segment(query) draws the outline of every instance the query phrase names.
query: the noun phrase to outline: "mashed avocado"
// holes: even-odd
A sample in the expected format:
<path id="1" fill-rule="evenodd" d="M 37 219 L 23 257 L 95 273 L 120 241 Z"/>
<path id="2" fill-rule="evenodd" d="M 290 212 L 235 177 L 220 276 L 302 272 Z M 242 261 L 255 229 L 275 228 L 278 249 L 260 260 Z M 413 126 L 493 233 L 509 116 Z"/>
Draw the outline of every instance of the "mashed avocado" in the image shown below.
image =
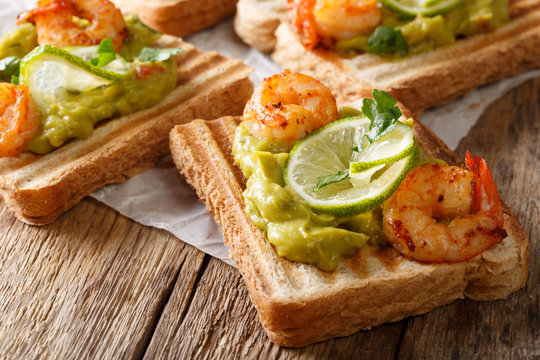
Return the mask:
<path id="1" fill-rule="evenodd" d="M 34 49 L 37 45 L 37 36 L 34 24 L 26 23 L 7 33 L 7 34 L 0 38 L 0 60 L 9 56 L 15 56 L 21 58 Z"/>
<path id="2" fill-rule="evenodd" d="M 147 63 L 134 63 L 128 76 L 118 82 L 83 92 L 75 92 L 60 89 L 54 94 L 58 102 L 45 108 L 41 108 L 43 119 L 39 133 L 28 143 L 26 149 L 39 154 L 46 154 L 72 138 L 84 139 L 92 134 L 95 124 L 101 120 L 119 117 L 154 105 L 160 101 L 175 87 L 177 78 L 175 63 L 171 59 L 165 62 Z M 152 45 L 160 37 L 159 33 L 142 24 L 136 16 L 131 15 L 125 18 L 128 36 L 119 54 L 126 60 L 131 61 L 137 57 L 143 47 Z M 37 46 L 35 26 L 31 24 L 23 24 L 0 39 L 0 59 L 10 56 L 23 57 Z"/>
<path id="3" fill-rule="evenodd" d="M 162 100 L 176 86 L 176 68 L 173 60 L 162 63 L 140 64 L 135 66 L 142 67 L 147 74 L 141 79 L 140 70 L 133 69 L 127 77 L 108 86 L 101 87 L 80 93 L 71 92 L 64 90 L 55 94 L 58 102 L 45 109 L 41 109 L 43 116 L 42 126 L 39 133 L 27 144 L 27 150 L 40 154 L 45 154 L 60 146 L 69 139 L 74 138 L 83 139 L 88 137 L 92 134 L 95 124 L 101 120 L 114 118 L 132 113 L 136 111 L 150 107 Z"/>
<path id="4" fill-rule="evenodd" d="M 266 231 L 269 242 L 274 245 L 278 254 L 290 260 L 314 264 L 323 270 L 330 271 L 335 269 L 341 256 L 353 255 L 357 250 L 368 242 L 375 245 L 383 241 L 381 236 L 380 213 L 376 211 L 346 218 L 340 218 L 326 214 L 316 214 L 305 204 L 300 201 L 284 184 L 283 175 L 284 167 L 288 157 L 288 151 L 276 142 L 268 140 L 260 140 L 252 135 L 242 123 L 236 130 L 233 146 L 235 160 L 248 180 L 244 196 L 247 214 L 256 226 Z"/>
<path id="5" fill-rule="evenodd" d="M 128 36 L 119 54 L 127 60 L 131 61 L 138 56 L 142 48 L 146 46 L 151 47 L 161 35 L 160 33 L 148 27 L 142 23 L 136 15 L 130 15 L 125 17 L 126 27 L 128 31 Z"/>
<path id="6" fill-rule="evenodd" d="M 407 43 L 409 49 L 408 53 L 413 54 L 431 50 L 436 47 L 453 44 L 457 38 L 470 36 L 495 30 L 509 22 L 508 7 L 508 0 L 468 0 L 462 2 L 461 6 L 444 14 L 428 17 L 419 15 L 412 19 L 405 19 L 387 9 L 383 9 L 383 25 L 400 30 Z M 354 50 L 364 51 L 368 43 L 368 36 L 359 36 L 354 38 L 340 41 L 336 44 L 336 48 L 341 51 Z"/>

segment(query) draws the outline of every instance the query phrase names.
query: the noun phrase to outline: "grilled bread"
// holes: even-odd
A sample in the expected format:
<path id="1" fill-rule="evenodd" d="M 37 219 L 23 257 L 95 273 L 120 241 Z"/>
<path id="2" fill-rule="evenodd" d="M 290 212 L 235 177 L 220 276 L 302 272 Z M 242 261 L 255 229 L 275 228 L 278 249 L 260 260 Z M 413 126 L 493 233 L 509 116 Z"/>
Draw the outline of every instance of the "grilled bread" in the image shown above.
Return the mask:
<path id="1" fill-rule="evenodd" d="M 211 1 L 191 0 L 112 0 L 125 13 L 131 13 L 138 14 L 142 22 L 159 31 L 176 36 L 186 36 L 209 27 L 217 23 L 234 14 L 236 4 L 237 0 L 215 0 Z"/>
<path id="2" fill-rule="evenodd" d="M 235 22 L 235 30 L 244 41 L 264 51 L 273 51 L 273 59 L 286 68 L 311 75 L 328 85 L 340 103 L 357 100 L 364 91 L 375 88 L 387 91 L 416 114 L 428 108 L 441 105 L 480 86 L 535 67 L 540 67 L 540 2 L 527 0 L 510 0 L 510 23 L 493 32 L 458 40 L 455 44 L 415 55 L 411 55 L 402 60 L 391 61 L 372 54 L 362 54 L 345 58 L 332 51 L 320 48 L 309 52 L 303 47 L 288 20 L 286 0 L 239 0 Z"/>
<path id="3" fill-rule="evenodd" d="M 181 172 L 207 206 L 209 212 L 220 225 L 231 256 L 242 275 L 263 326 L 271 339 L 280 346 L 298 347 L 367 329 L 386 322 L 396 321 L 412 315 L 421 314 L 465 296 L 475 300 L 491 300 L 503 298 L 525 285 L 529 259 L 529 244 L 525 233 L 509 209 L 504 204 L 505 229 L 509 235 L 500 243 L 469 260 L 457 263 L 427 264 L 404 258 L 394 248 L 384 247 L 377 250 L 366 246 L 353 256 L 343 257 L 336 271 L 325 272 L 312 265 L 294 262 L 278 256 L 272 245 L 267 241 L 265 233 L 252 224 L 245 212 L 242 194 L 246 181 L 240 169 L 235 165 L 231 151 L 234 132 L 240 121 L 240 117 L 227 117 L 212 121 L 197 120 L 185 125 L 176 126 L 171 133 L 170 146 L 173 159 Z M 451 164 L 458 164 L 459 160 L 433 133 L 417 122 L 414 127 L 415 136 L 425 155 L 440 158 Z"/>
<path id="4" fill-rule="evenodd" d="M 252 84 L 248 78 L 251 69 L 236 60 L 228 59 L 212 52 L 201 52 L 192 45 L 174 37 L 164 35 L 155 46 L 169 48 L 173 47 L 184 48 L 184 52 L 176 57 L 178 76 L 177 87 L 159 103 L 153 107 L 116 119 L 100 123 L 91 136 L 83 140 L 75 140 L 44 156 L 25 152 L 14 158 L 0 158 L 0 193 L 17 218 L 29 224 L 44 225 L 53 221 L 64 212 L 81 201 L 84 197 L 105 184 L 122 181 L 153 166 L 157 160 L 168 152 L 169 132 L 175 125 L 185 123 L 197 118 L 211 119 L 228 114 L 240 114 L 252 91 Z"/>

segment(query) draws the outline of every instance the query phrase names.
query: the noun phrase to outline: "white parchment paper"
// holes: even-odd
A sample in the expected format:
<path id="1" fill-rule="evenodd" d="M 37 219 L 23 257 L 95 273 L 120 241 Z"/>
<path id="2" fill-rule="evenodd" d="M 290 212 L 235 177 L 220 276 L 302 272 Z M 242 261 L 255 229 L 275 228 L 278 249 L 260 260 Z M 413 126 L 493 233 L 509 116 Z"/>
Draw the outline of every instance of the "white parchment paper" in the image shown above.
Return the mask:
<path id="1" fill-rule="evenodd" d="M 145 225 L 165 229 L 184 241 L 213 256 L 232 264 L 218 226 L 211 217 L 207 215 L 205 206 L 199 202 L 196 195 L 174 167 L 169 157 L 164 159 L 156 167 L 122 183 L 105 186 L 94 193 L 91 196 L 113 208 L 122 214 Z M 461 140 L 470 130 L 487 107 L 510 89 L 534 77 L 540 76 L 540 69 L 524 73 L 474 91 L 465 97 L 439 108 L 428 111 L 421 116 L 420 120 L 434 131 L 450 148 L 455 149 Z M 243 44 L 234 33 L 231 20 L 190 37 L 186 39 L 202 50 L 215 50 L 226 56 L 241 59 L 254 70 L 250 78 L 256 85 L 265 77 L 283 70 L 280 66 L 272 62 L 268 56 Z M 15 19 L 18 14 L 34 5 L 35 0 L 0 0 L 0 35 L 15 27 Z"/>

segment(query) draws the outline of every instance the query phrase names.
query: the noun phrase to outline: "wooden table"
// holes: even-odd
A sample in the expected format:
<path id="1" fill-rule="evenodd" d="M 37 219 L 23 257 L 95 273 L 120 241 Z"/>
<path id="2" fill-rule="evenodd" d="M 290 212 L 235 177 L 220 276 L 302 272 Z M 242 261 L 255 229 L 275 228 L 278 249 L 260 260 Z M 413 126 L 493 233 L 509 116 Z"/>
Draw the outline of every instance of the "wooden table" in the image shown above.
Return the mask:
<path id="1" fill-rule="evenodd" d="M 456 150 L 463 159 L 466 149 L 485 157 L 491 166 L 502 196 L 514 211 L 528 234 L 531 244 L 531 261 L 527 286 L 505 300 L 490 302 L 459 301 L 426 314 L 301 349 L 279 348 L 268 340 L 260 325 L 241 278 L 235 269 L 199 251 L 164 231 L 139 225 L 91 198 L 85 200 L 51 225 L 41 228 L 29 226 L 15 220 L 0 202 L 0 358 L 149 358 L 258 358 L 262 359 L 329 358 L 460 358 L 511 359 L 540 357 L 540 246 L 539 241 L 540 197 L 540 77 L 512 91 L 490 107 Z"/>

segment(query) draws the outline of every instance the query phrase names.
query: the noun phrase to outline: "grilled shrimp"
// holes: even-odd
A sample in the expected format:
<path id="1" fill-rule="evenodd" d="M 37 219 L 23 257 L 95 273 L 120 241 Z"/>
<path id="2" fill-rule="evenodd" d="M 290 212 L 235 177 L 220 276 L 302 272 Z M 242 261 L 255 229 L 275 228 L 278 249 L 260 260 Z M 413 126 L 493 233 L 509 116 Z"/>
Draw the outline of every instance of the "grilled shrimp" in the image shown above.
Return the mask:
<path id="1" fill-rule="evenodd" d="M 312 49 L 325 39 L 332 39 L 339 40 L 351 38 L 358 35 L 367 35 L 382 22 L 382 18 L 381 11 L 377 4 L 377 0 L 288 0 L 290 14 L 292 23 L 298 33 L 300 34 L 303 45 L 308 49 Z"/>
<path id="2" fill-rule="evenodd" d="M 35 136 L 39 129 L 41 118 L 41 114 L 35 105 L 29 94 L 29 88 L 25 85 L 20 85 L 16 86 L 8 83 L 0 83 L 0 157 L 14 157 L 24 150 L 26 143 Z"/>
<path id="3" fill-rule="evenodd" d="M 467 152 L 466 163 L 469 170 L 457 167 L 432 163 L 425 164 L 411 171 L 398 189 L 383 205 L 383 231 L 389 242 L 404 255 L 421 261 L 432 262 L 455 262 L 465 260 L 475 256 L 507 236 L 503 227 L 504 223 L 502 209 L 497 189 L 485 160 L 477 157 L 473 158 Z"/>
<path id="4" fill-rule="evenodd" d="M 18 24 L 28 21 L 35 24 L 38 37 L 38 45 L 46 44 L 58 47 L 77 46 L 86 46 L 99 44 L 104 38 L 111 38 L 116 51 L 120 50 L 127 35 L 126 25 L 122 14 L 113 3 L 107 0 L 39 0 L 37 8 L 21 14 L 18 18 Z M 90 23 L 85 24 L 85 20 Z"/>
<path id="5" fill-rule="evenodd" d="M 263 80 L 254 92 L 244 111 L 243 118 L 244 125 L 257 137 L 273 139 L 291 147 L 299 139 L 311 132 L 329 123 L 338 119 L 338 111 L 335 99 L 328 87 L 310 76 L 285 70 L 283 73 L 277 74 Z"/>

